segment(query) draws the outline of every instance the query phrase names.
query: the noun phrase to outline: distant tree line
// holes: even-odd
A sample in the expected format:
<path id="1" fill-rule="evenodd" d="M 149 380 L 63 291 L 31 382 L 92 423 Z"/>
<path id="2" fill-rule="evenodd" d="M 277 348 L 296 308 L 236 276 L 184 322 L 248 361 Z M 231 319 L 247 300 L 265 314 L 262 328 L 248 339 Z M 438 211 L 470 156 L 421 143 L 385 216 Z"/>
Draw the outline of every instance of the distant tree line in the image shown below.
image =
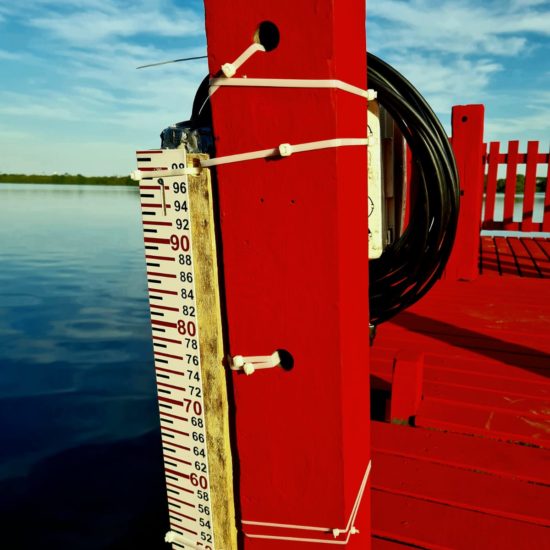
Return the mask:
<path id="1" fill-rule="evenodd" d="M 525 175 L 519 173 L 516 177 L 516 193 L 523 193 L 525 186 Z M 544 192 L 546 189 L 546 177 L 536 177 L 536 192 Z M 505 189 L 506 181 L 505 177 L 497 180 L 497 193 L 504 193 Z"/>
<path id="2" fill-rule="evenodd" d="M 113 185 L 134 186 L 138 184 L 128 176 L 123 177 L 117 176 L 84 176 L 80 174 L 75 175 L 67 174 L 40 175 L 30 174 L 32 175 L 0 173 L 0 183 L 27 183 L 50 184 L 70 184 L 93 185 Z"/>

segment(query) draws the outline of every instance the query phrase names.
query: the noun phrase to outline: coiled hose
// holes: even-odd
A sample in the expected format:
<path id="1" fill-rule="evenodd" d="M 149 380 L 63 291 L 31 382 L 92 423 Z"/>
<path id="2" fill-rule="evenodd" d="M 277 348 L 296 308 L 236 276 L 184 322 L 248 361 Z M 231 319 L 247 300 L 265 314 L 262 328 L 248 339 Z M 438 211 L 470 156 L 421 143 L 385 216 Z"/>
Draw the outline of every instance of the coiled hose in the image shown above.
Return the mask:
<path id="1" fill-rule="evenodd" d="M 412 202 L 410 209 L 409 223 L 402 235 L 385 249 L 380 258 L 369 261 L 370 280 L 369 284 L 371 324 L 376 325 L 386 321 L 401 311 L 409 307 L 425 295 L 440 277 L 449 258 L 456 232 L 460 194 L 458 177 L 453 152 L 446 133 L 437 117 L 425 100 L 409 81 L 389 65 L 372 54 L 368 54 L 367 61 L 369 87 L 378 91 L 378 100 L 398 125 L 412 153 L 413 167 L 410 181 Z"/>
<path id="2" fill-rule="evenodd" d="M 412 202 L 409 206 L 409 223 L 402 235 L 385 249 L 380 258 L 370 260 L 370 323 L 377 326 L 410 306 L 424 296 L 441 276 L 450 255 L 456 231 L 459 203 L 459 183 L 453 152 L 441 123 L 425 100 L 409 81 L 389 65 L 369 52 L 367 58 L 369 88 L 375 89 L 378 93 L 378 101 L 392 117 L 402 133 L 412 153 L 413 167 L 410 181 Z M 191 124 L 196 127 L 212 127 L 211 107 L 208 98 L 208 76 L 197 90 L 192 111 Z"/>

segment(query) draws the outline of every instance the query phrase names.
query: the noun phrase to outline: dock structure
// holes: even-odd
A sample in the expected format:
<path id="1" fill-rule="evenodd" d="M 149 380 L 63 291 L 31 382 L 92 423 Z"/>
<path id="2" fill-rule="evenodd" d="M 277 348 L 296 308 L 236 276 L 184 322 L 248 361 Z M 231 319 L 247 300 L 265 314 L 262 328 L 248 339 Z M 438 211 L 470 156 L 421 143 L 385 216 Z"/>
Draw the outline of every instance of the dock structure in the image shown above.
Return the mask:
<path id="1" fill-rule="evenodd" d="M 368 282 L 367 107 L 366 103 L 365 1 L 328 2 L 205 0 L 209 72 L 215 79 L 210 90 L 216 148 L 217 189 L 227 355 L 250 364 L 260 355 L 268 361 L 276 351 L 282 358 L 281 367 L 259 370 L 250 375 L 234 370 L 231 377 L 234 446 L 237 468 L 235 479 L 238 521 L 242 547 L 252 550 L 342 547 L 364 550 L 370 543 L 369 455 Z"/>
<path id="2" fill-rule="evenodd" d="M 398 147 L 368 134 L 367 108 L 377 94 L 366 86 L 367 62 L 374 76 L 376 64 L 365 52 L 365 5 L 362 0 L 299 2 L 292 0 L 205 0 L 210 82 L 209 93 L 216 157 L 187 158 L 185 149 L 138 151 L 143 193 L 144 240 L 153 271 L 148 271 L 156 356 L 171 525 L 166 541 L 178 548 L 213 550 L 292 550 L 338 546 L 355 550 L 413 548 L 468 550 L 550 548 L 550 214 L 549 155 L 532 141 L 523 155 L 512 141 L 506 154 L 483 141 L 484 109 L 480 104 L 454 107 L 451 141 L 457 168 L 443 127 L 424 132 L 435 139 L 425 155 L 405 150 L 403 135 L 413 144 L 415 134 L 401 123 Z M 451 235 L 448 241 L 417 240 L 407 250 L 426 264 L 428 250 L 445 258 L 424 278 L 405 261 L 387 268 L 397 275 L 377 294 L 370 292 L 376 279 L 369 254 L 368 147 L 399 152 L 398 162 L 380 165 L 399 167 L 399 187 L 388 194 L 397 222 L 387 235 L 402 236 L 405 224 L 423 224 L 422 236 Z M 406 165 L 415 167 L 408 173 L 434 178 L 442 192 L 433 210 L 412 209 L 417 190 L 408 185 Z M 521 220 L 515 217 L 519 165 L 526 165 Z M 502 221 L 494 217 L 502 164 L 506 166 Z M 545 170 L 546 186 L 542 216 L 536 215 L 538 177 Z M 391 291 L 397 299 L 385 316 L 376 317 L 373 297 L 388 302 Z M 411 287 L 431 291 L 416 303 L 403 298 Z M 456 240 L 446 271 L 442 273 L 458 217 Z M 446 162 L 431 162 L 441 149 Z M 408 211 L 399 202 L 408 195 Z M 460 216 L 455 205 L 460 191 Z"/>
<path id="3" fill-rule="evenodd" d="M 392 387 L 396 382 L 395 358 L 404 350 L 418 354 L 421 364 L 408 367 L 421 370 L 421 400 L 408 418 L 386 418 L 371 423 L 373 463 L 372 510 L 373 549 L 389 549 L 413 545 L 423 548 L 481 549 L 550 548 L 550 285 L 549 277 L 506 273 L 499 275 L 490 269 L 473 282 L 442 281 L 419 303 L 379 329 L 376 344 L 371 353 L 371 381 L 374 394 L 391 396 Z M 534 243 L 549 254 L 550 240 L 544 239 Z"/>
<path id="4" fill-rule="evenodd" d="M 548 178 L 548 154 L 519 156 L 528 174 L 521 215 L 514 221 L 508 205 L 508 219 L 493 221 L 494 198 L 487 195 L 496 191 L 496 171 L 484 152 L 479 125 L 484 113 L 477 106 L 461 107 L 456 123 L 462 122 L 464 117 L 478 117 L 475 137 L 462 143 L 475 150 L 462 172 L 463 200 L 460 224 L 470 224 L 465 231 L 459 228 L 455 253 L 445 277 L 417 304 L 380 327 L 370 358 L 373 417 L 371 425 L 373 466 L 372 489 L 372 548 L 382 550 L 405 548 L 493 549 L 550 548 L 550 239 L 548 233 L 510 235 L 505 233 L 479 234 L 483 226 L 495 229 L 544 229 L 550 216 L 546 203 L 550 194 L 547 187 L 541 219 L 532 220 L 535 170 L 528 162 L 542 164 L 542 173 Z M 513 167 L 507 167 L 506 196 L 514 198 L 518 159 L 516 143 L 512 141 Z M 486 200 L 492 209 L 482 217 L 483 183 L 488 169 Z M 461 151 L 452 140 L 460 171 Z M 536 144 L 530 143 L 528 151 L 536 151 Z"/>

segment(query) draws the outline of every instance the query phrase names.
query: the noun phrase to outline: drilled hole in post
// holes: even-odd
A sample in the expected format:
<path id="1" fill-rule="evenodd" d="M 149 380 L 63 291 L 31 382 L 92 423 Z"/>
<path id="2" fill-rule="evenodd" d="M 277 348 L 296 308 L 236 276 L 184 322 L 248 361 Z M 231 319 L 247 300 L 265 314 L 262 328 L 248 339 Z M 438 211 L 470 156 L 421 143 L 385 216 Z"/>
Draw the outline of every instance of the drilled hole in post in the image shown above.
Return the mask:
<path id="1" fill-rule="evenodd" d="M 278 46 L 280 39 L 280 35 L 278 27 L 273 23 L 269 21 L 263 21 L 258 27 L 254 36 L 254 41 L 260 44 L 264 47 L 267 52 L 274 50 Z"/>
<path id="2" fill-rule="evenodd" d="M 279 355 L 280 361 L 280 365 L 283 370 L 288 371 L 292 370 L 294 366 L 294 359 L 291 353 L 286 350 L 282 349 L 278 349 L 277 351 Z"/>
<path id="3" fill-rule="evenodd" d="M 468 117 L 467 116 L 463 116 L 461 120 L 463 121 L 461 122 L 465 122 L 468 121 Z"/>

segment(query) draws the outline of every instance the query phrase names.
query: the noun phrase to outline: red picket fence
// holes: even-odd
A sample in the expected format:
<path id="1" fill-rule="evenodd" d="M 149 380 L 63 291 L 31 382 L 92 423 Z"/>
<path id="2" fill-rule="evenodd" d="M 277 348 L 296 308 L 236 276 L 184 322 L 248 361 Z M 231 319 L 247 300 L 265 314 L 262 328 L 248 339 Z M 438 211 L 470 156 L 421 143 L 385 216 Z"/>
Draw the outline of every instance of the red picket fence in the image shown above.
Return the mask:
<path id="1" fill-rule="evenodd" d="M 486 168 L 485 209 L 482 222 L 482 229 L 530 232 L 550 232 L 550 153 L 539 152 L 539 141 L 529 141 L 526 153 L 519 153 L 519 141 L 509 141 L 507 153 L 500 152 L 500 142 L 491 142 L 484 158 L 484 163 Z M 542 221 L 534 221 L 533 217 L 535 201 L 537 170 L 539 165 L 546 165 L 546 190 L 544 199 L 543 216 Z M 495 221 L 495 209 L 497 194 L 497 186 L 498 172 L 501 165 L 506 165 L 506 180 L 505 185 L 503 221 Z M 516 198 L 522 194 L 516 189 L 517 185 L 518 166 L 525 165 L 525 185 L 523 193 L 522 215 L 520 221 L 514 221 L 514 210 Z"/>

